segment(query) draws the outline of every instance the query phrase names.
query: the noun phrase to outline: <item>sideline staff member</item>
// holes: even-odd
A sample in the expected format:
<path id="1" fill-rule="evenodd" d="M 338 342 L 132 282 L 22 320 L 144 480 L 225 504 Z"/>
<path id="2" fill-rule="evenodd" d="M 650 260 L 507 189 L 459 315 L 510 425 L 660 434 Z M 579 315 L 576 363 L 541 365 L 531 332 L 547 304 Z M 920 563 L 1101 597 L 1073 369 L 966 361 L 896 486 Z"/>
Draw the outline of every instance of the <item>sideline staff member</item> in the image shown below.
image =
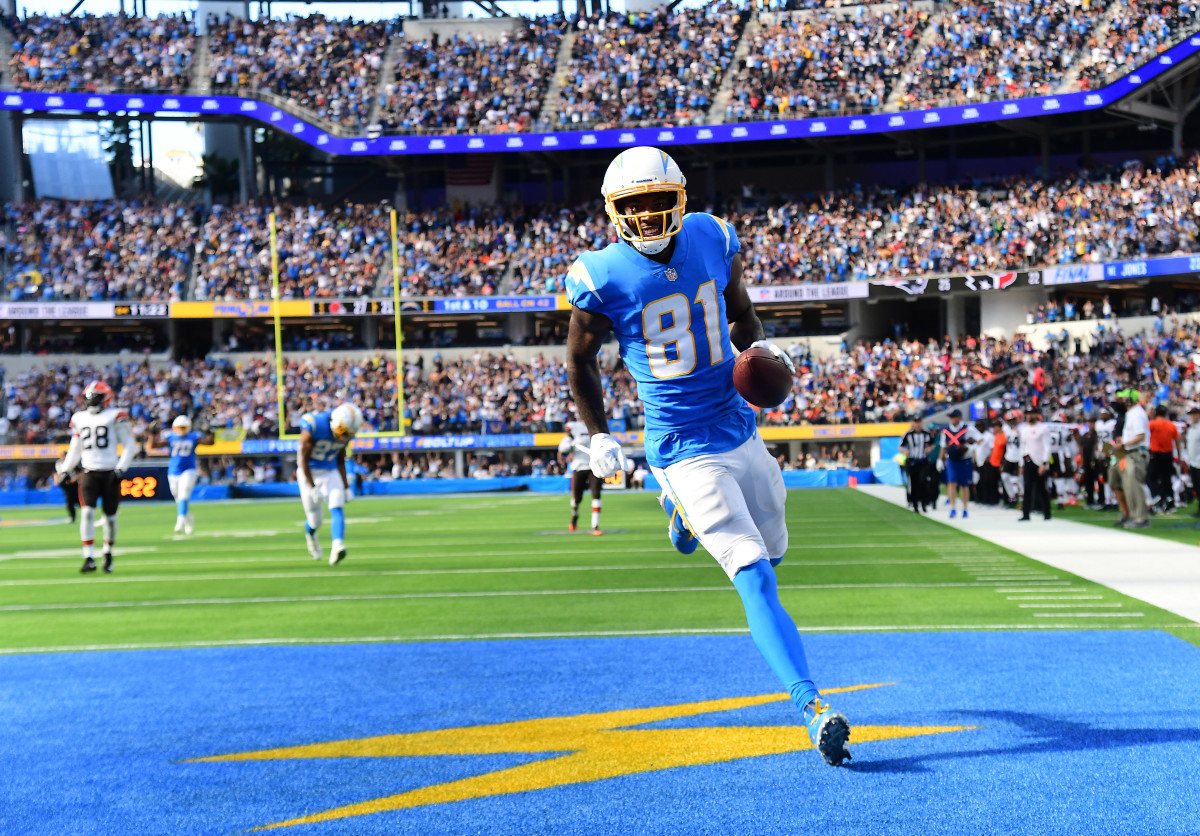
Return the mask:
<path id="1" fill-rule="evenodd" d="M 1037 408 L 1031 406 L 1027 411 L 1027 421 L 1019 427 L 1020 448 L 1023 464 L 1024 495 L 1021 521 L 1031 520 L 1031 512 L 1041 510 L 1046 520 L 1051 519 L 1051 511 L 1046 482 L 1046 477 L 1049 459 L 1049 443 L 1048 430 L 1041 422 L 1041 415 Z"/>

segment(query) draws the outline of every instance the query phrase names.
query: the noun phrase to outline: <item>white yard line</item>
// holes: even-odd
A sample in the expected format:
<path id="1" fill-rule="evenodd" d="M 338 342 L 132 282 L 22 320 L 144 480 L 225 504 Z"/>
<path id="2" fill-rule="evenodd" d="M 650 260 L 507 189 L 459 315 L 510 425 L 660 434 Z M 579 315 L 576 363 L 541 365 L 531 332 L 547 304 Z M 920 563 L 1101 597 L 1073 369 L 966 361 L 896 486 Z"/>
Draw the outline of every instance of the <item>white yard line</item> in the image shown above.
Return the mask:
<path id="1" fill-rule="evenodd" d="M 1103 595 L 1093 595 L 1083 594 L 1081 595 L 1009 595 L 1006 600 L 1015 601 L 1061 601 L 1098 600 L 1102 599 Z"/>
<path id="2" fill-rule="evenodd" d="M 1080 603 L 1022 603 L 1018 604 L 1019 608 L 1026 609 L 1084 609 L 1107 608 L 1122 608 L 1124 605 L 1118 602 L 1109 602 L 1107 603 L 1090 603 L 1086 604 Z M 1098 598 L 1101 596 L 1093 596 Z"/>
<path id="3" fill-rule="evenodd" d="M 95 584 L 138 583 L 143 584 L 209 581 L 323 578 L 340 578 L 344 579 L 386 576 L 441 576 L 608 571 L 715 570 L 715 564 L 706 561 L 699 563 L 676 562 L 663 564 L 637 565 L 590 565 L 495 567 L 473 567 L 469 568 L 374 570 L 364 572 L 329 569 L 297 572 L 245 572 L 233 574 L 191 575 L 121 575 L 99 578 L 69 577 L 65 578 L 12 579 L 0 581 L 0 587 L 67 586 L 82 584 Z M 795 561 L 791 563 L 784 561 L 783 567 L 810 568 L 857 566 L 924 565 L 954 567 L 942 559 L 931 560 Z M 246 565 L 251 566 L 258 561 L 251 557 L 245 560 Z M 131 562 L 130 566 L 141 566 L 145 564 Z M 292 563 L 303 564 L 302 558 Z M 174 565 L 169 562 L 155 565 Z"/>
<path id="4" fill-rule="evenodd" d="M 950 520 L 933 515 L 933 520 L 1031 558 L 1050 567 L 1074 574 L 1195 622 L 1200 621 L 1200 548 L 1117 529 L 1109 529 L 1057 518 L 1048 522 L 1039 519 L 1028 523 L 1018 523 L 1016 512 L 976 507 L 967 520 Z M 905 505 L 904 488 L 867 484 L 857 490 L 898 506 Z M 1104 615 L 1134 617 L 1132 613 L 1113 613 Z"/>
<path id="5" fill-rule="evenodd" d="M 1060 613 L 1033 613 L 1034 618 L 1141 618 L 1145 615 L 1140 612 L 1099 612 L 1077 613 Z"/>

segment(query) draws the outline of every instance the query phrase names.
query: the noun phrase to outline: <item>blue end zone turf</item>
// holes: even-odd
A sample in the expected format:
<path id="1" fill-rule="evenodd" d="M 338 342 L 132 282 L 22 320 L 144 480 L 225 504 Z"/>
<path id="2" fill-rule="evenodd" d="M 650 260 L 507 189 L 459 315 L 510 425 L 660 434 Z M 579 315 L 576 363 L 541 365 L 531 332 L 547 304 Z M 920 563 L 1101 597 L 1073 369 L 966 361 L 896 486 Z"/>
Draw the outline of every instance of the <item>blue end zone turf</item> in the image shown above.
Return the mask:
<path id="1" fill-rule="evenodd" d="M 830 699 L 871 742 L 853 739 L 850 766 L 831 769 L 807 746 L 798 714 L 788 701 L 767 701 L 649 722 L 639 716 L 594 720 L 582 715 L 774 694 L 779 688 L 748 637 L 649 638 L 354 646 L 269 647 L 0 657 L 0 832 L 7 834 L 234 833 L 404 793 L 401 808 L 378 813 L 355 807 L 335 820 L 284 828 L 283 833 L 694 834 L 1036 833 L 1040 834 L 1195 833 L 1200 816 L 1200 712 L 1200 649 L 1160 632 L 1103 632 L 814 635 L 805 639 L 813 671 L 821 688 L 892 684 L 834 694 Z M 361 754 L 386 746 L 408 756 L 318 757 L 347 751 L 284 753 L 281 759 L 193 762 L 199 758 L 383 736 L 396 738 L 355 743 Z M 630 729 L 614 748 L 557 769 L 554 751 L 530 753 L 540 740 L 611 741 L 611 728 Z M 488 773 L 530 764 L 509 774 L 528 791 L 496 795 Z M 570 721 L 454 731 L 557 717 Z M 474 792 L 481 797 L 445 803 L 436 798 Z M 596 764 L 618 777 L 588 780 Z M 661 769 L 671 757 L 701 764 Z"/>

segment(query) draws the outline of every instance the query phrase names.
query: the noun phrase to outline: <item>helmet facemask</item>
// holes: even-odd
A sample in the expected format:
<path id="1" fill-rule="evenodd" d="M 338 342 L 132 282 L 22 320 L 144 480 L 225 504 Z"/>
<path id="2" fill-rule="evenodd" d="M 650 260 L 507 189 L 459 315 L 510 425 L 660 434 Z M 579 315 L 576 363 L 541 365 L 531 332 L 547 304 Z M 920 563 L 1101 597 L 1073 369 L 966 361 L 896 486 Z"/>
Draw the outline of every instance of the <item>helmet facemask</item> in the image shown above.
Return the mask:
<path id="1" fill-rule="evenodd" d="M 622 239 L 644 254 L 651 255 L 662 252 L 669 244 L 670 238 L 680 231 L 686 202 L 685 186 L 668 183 L 651 183 L 618 190 L 605 196 L 606 211 Z M 661 209 L 657 208 L 650 211 L 630 211 L 627 206 L 621 206 L 622 202 L 640 195 L 661 195 L 674 197 L 674 203 Z"/>

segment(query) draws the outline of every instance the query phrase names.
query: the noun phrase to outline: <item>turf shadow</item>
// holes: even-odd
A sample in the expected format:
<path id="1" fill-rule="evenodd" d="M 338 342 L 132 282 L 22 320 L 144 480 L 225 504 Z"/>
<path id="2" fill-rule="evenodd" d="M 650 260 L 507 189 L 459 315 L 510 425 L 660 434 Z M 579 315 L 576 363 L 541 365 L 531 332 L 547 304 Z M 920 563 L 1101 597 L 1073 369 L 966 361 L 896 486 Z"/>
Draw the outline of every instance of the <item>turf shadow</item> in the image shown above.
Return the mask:
<path id="1" fill-rule="evenodd" d="M 926 763 L 933 761 L 950 761 L 967 758 L 1006 757 L 1023 754 L 1040 754 L 1048 752 L 1079 752 L 1141 747 L 1149 745 L 1177 743 L 1200 743 L 1200 728 L 1102 728 L 1053 716 L 1011 711 L 971 711 L 955 713 L 967 721 L 976 717 L 980 726 L 1007 724 L 1019 727 L 1030 739 L 1014 748 L 985 749 L 933 752 L 917 756 L 877 760 L 848 761 L 843 766 L 853 771 L 865 773 L 916 773 L 933 771 Z"/>

